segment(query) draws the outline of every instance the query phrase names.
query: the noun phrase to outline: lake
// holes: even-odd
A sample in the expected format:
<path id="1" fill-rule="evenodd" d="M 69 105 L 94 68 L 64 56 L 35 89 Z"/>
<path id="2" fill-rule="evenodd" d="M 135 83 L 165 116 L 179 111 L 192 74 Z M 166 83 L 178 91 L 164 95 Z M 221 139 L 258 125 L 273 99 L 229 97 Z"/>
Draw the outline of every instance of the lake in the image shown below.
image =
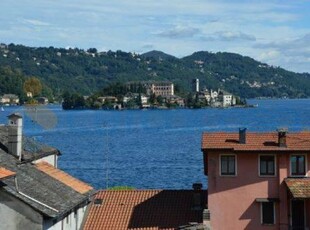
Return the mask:
<path id="1" fill-rule="evenodd" d="M 188 109 L 170 110 L 94 111 L 90 110 L 76 111 L 63 111 L 60 106 L 49 106 L 42 110 L 30 113 L 23 107 L 4 107 L 5 111 L 0 113 L 0 123 L 6 123 L 6 116 L 13 112 L 19 112 L 25 117 L 24 126 L 24 133 L 38 141 L 58 148 L 62 154 L 59 159 L 59 168 L 89 183 L 97 188 L 104 188 L 119 185 L 131 186 L 136 188 L 151 189 L 161 188 L 168 189 L 190 189 L 193 183 L 201 181 L 206 189 L 207 179 L 203 172 L 202 153 L 200 149 L 202 132 L 221 131 L 233 131 L 237 132 L 239 127 L 245 127 L 250 131 L 274 131 L 280 127 L 286 127 L 291 131 L 310 130 L 310 99 L 302 100 L 249 100 L 249 104 L 258 104 L 258 108 L 248 108 L 208 109 L 192 110 Z M 43 127 L 32 120 L 39 120 Z"/>

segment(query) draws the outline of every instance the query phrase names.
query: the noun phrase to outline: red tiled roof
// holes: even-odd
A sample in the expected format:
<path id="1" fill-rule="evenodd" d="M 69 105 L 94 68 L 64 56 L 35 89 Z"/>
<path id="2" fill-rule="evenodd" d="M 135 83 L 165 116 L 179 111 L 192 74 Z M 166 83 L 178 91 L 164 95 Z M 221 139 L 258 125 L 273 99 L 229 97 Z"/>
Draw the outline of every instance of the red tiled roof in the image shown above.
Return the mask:
<path id="1" fill-rule="evenodd" d="M 57 180 L 61 182 L 70 187 L 76 191 L 82 194 L 86 193 L 93 189 L 92 187 L 85 183 L 75 178 L 61 170 L 58 169 L 54 167 L 50 164 L 46 162 L 43 161 L 38 163 L 37 162 L 36 166 L 39 170 L 47 174 Z"/>
<path id="2" fill-rule="evenodd" d="M 286 137 L 286 141 L 287 147 L 278 147 L 278 132 L 260 133 L 256 133 L 246 132 L 246 144 L 239 144 L 239 133 L 216 132 L 214 133 L 203 133 L 202 140 L 202 149 L 231 149 L 237 151 L 310 151 L 310 132 L 288 133 Z"/>
<path id="3" fill-rule="evenodd" d="M 287 178 L 286 177 L 285 182 L 293 197 L 294 198 L 310 198 L 310 178 Z"/>
<path id="4" fill-rule="evenodd" d="M 5 168 L 1 167 L 0 168 L 0 180 L 3 179 L 16 175 L 16 173 L 9 170 Z"/>
<path id="5" fill-rule="evenodd" d="M 202 223 L 202 210 L 198 211 L 192 210 L 193 204 L 193 190 L 134 190 L 130 191 L 101 191 L 96 195 L 95 199 L 102 199 L 102 205 L 92 203 L 84 228 L 84 229 L 89 230 L 114 229 L 137 229 L 141 230 L 148 229 L 175 229 L 180 226 L 188 224 L 190 222 Z M 201 193 L 204 198 L 206 195 L 206 191 L 202 190 Z M 205 204 L 205 198 L 203 202 Z"/>

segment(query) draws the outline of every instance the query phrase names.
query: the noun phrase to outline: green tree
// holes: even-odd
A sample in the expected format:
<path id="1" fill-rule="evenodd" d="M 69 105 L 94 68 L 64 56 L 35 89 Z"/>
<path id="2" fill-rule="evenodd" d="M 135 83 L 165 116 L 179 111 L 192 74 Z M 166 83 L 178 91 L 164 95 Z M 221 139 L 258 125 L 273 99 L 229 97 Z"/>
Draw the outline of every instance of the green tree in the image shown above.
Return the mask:
<path id="1" fill-rule="evenodd" d="M 156 100 L 156 96 L 154 92 L 152 95 L 151 93 L 149 100 L 151 104 L 155 104 L 157 101 Z"/>
<path id="2" fill-rule="evenodd" d="M 89 48 L 87 51 L 87 52 L 92 53 L 97 53 L 97 49 L 95 48 Z"/>
<path id="3" fill-rule="evenodd" d="M 76 93 L 72 94 L 68 93 L 70 92 L 65 92 L 63 95 L 63 100 L 62 107 L 64 110 L 77 109 L 82 109 L 86 107 L 86 103 L 84 97 Z"/>
<path id="4" fill-rule="evenodd" d="M 186 106 L 190 108 L 194 106 L 195 103 L 194 96 L 192 93 L 188 93 L 186 99 Z"/>
<path id="5" fill-rule="evenodd" d="M 163 103 L 163 98 L 160 94 L 159 97 L 158 95 L 156 99 L 157 101 L 161 106 Z"/>

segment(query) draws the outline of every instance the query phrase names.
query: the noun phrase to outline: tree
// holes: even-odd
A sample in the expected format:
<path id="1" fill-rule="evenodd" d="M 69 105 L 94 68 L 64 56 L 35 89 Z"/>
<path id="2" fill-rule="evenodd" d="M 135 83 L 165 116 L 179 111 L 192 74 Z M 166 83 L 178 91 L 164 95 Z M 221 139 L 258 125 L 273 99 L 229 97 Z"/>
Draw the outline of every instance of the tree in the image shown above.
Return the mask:
<path id="1" fill-rule="evenodd" d="M 151 104 L 155 104 L 156 102 L 156 97 L 155 93 L 154 93 L 150 95 L 150 99 L 149 100 Z"/>
<path id="2" fill-rule="evenodd" d="M 62 106 L 64 110 L 72 109 L 72 103 L 73 105 L 71 98 L 71 96 L 69 92 L 65 92 L 63 95 L 63 101 Z"/>
<path id="3" fill-rule="evenodd" d="M 73 94 L 71 94 L 67 92 L 66 91 L 63 95 L 63 101 L 62 106 L 64 110 L 75 109 L 81 109 L 85 108 L 86 105 L 84 97 L 80 95 L 75 93 Z"/>
<path id="4" fill-rule="evenodd" d="M 159 95 L 156 100 L 157 100 L 157 102 L 161 105 L 163 102 L 163 97 L 160 95 Z"/>
<path id="5" fill-rule="evenodd" d="M 186 100 L 186 106 L 189 107 L 193 107 L 193 106 L 195 102 L 193 97 L 195 96 L 191 93 L 188 93 Z"/>
<path id="6" fill-rule="evenodd" d="M 42 90 L 42 85 L 39 79 L 35 77 L 31 77 L 25 81 L 24 84 L 24 89 L 25 93 L 30 92 L 31 92 L 33 96 L 36 96 L 40 94 Z"/>
<path id="7" fill-rule="evenodd" d="M 95 53 L 93 54 L 97 53 L 97 49 L 95 48 L 90 48 L 86 51 L 89 53 Z"/>

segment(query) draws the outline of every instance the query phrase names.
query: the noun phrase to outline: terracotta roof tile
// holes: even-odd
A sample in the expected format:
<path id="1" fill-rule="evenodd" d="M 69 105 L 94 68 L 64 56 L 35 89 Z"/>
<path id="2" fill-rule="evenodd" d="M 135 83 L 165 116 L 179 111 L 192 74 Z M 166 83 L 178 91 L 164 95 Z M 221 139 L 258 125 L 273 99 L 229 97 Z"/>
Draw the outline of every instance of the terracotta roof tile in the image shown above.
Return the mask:
<path id="1" fill-rule="evenodd" d="M 202 210 L 198 211 L 193 210 L 193 190 L 133 190 L 131 191 L 101 191 L 96 195 L 95 199 L 102 199 L 102 204 L 98 204 L 92 203 L 84 228 L 85 230 L 118 229 L 138 229 L 142 230 L 151 229 L 175 229 L 180 226 L 188 224 L 190 222 L 202 223 Z M 202 197 L 205 197 L 207 191 L 201 191 Z M 205 198 L 203 198 L 203 203 L 205 203 Z"/>
<path id="2" fill-rule="evenodd" d="M 0 180 L 3 179 L 5 179 L 12 176 L 16 175 L 16 173 L 9 170 L 5 168 L 1 167 L 0 168 Z"/>
<path id="3" fill-rule="evenodd" d="M 93 189 L 92 187 L 85 183 L 75 178 L 61 170 L 58 169 L 54 167 L 50 164 L 46 162 L 43 161 L 38 163 L 37 162 L 36 166 L 39 170 L 43 172 L 57 180 L 70 187 L 76 191 L 82 194 L 86 193 Z"/>
<path id="4" fill-rule="evenodd" d="M 287 147 L 278 147 L 278 132 L 260 133 L 256 133 L 246 132 L 246 144 L 239 144 L 239 133 L 217 132 L 214 133 L 203 133 L 202 138 L 202 149 L 231 149 L 237 151 L 310 151 L 310 132 L 288 133 L 286 137 L 286 141 Z"/>
<path id="5" fill-rule="evenodd" d="M 310 178 L 287 178 L 286 177 L 285 182 L 289 189 L 294 199 L 295 198 L 310 198 Z"/>

